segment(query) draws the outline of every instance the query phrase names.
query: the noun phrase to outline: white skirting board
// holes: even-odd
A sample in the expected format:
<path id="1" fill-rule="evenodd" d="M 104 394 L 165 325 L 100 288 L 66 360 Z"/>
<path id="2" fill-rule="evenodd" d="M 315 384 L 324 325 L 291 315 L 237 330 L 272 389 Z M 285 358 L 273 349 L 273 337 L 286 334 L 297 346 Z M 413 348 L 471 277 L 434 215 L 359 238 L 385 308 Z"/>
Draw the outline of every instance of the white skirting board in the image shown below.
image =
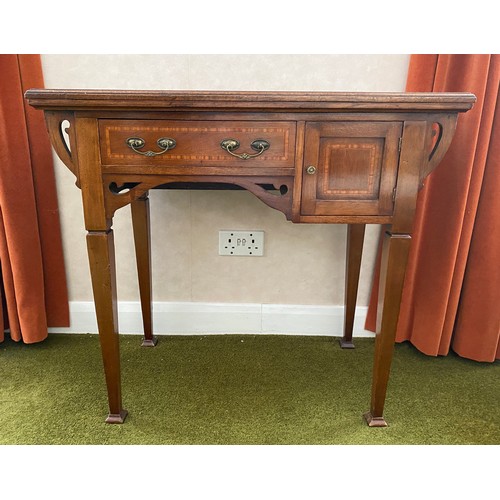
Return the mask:
<path id="1" fill-rule="evenodd" d="M 343 322 L 344 306 L 287 305 L 261 304 L 177 302 L 153 302 L 153 327 L 156 335 L 245 334 L 315 335 L 341 337 L 343 333 Z M 70 315 L 71 325 L 67 328 L 49 328 L 49 333 L 97 333 L 97 326 L 93 302 L 75 302 L 70 302 Z M 143 334 L 140 306 L 140 302 L 118 302 L 119 330 L 121 334 Z M 368 307 L 357 307 L 354 325 L 353 337 L 374 337 L 373 333 L 363 329 Z"/>

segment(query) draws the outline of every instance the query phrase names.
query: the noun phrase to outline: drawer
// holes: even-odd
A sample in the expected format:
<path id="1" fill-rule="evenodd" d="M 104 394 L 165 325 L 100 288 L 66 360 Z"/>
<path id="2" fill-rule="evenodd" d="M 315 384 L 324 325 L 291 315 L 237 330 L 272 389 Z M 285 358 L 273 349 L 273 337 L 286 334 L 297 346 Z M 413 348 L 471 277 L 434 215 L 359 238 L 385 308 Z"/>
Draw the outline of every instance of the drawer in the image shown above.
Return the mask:
<path id="1" fill-rule="evenodd" d="M 99 120 L 99 127 L 102 165 L 114 166 L 211 167 L 264 168 L 275 167 L 294 168 L 296 126 L 295 122 L 277 121 L 204 121 L 162 120 Z M 238 142 L 238 147 L 231 150 L 232 154 L 221 147 L 221 142 L 230 139 Z M 166 143 L 160 139 L 171 139 L 176 142 L 173 148 L 165 149 Z M 137 138 L 135 150 L 126 143 L 131 138 Z M 253 141 L 265 141 L 269 144 L 267 150 L 258 142 L 252 147 Z"/>

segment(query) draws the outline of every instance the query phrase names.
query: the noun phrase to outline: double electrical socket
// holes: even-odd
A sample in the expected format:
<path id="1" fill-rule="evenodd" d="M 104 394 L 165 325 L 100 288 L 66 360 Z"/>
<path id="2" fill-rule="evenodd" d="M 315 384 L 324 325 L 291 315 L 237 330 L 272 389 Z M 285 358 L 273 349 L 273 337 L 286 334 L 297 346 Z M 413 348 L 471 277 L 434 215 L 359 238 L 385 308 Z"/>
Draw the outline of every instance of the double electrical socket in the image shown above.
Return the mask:
<path id="1" fill-rule="evenodd" d="M 232 256 L 263 256 L 264 246 L 264 231 L 240 231 L 233 230 L 229 231 L 219 231 L 219 255 Z"/>

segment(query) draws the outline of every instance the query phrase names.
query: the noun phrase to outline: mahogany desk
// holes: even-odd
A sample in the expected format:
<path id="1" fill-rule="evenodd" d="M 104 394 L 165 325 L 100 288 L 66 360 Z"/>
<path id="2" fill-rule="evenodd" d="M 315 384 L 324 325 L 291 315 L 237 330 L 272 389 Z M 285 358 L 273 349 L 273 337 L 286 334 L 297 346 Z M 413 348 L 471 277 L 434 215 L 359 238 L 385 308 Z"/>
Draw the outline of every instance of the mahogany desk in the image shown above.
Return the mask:
<path id="1" fill-rule="evenodd" d="M 128 411 L 122 408 L 113 233 L 112 226 L 114 211 L 126 205 L 131 205 L 144 329 L 144 346 L 155 346 L 151 317 L 150 239 L 148 190 L 167 185 L 173 187 L 196 183 L 235 185 L 248 190 L 269 206 L 284 213 L 287 219 L 297 223 L 348 223 L 345 326 L 341 346 L 352 347 L 352 331 L 365 224 L 387 224 L 384 238 L 370 410 L 364 415 L 369 426 L 386 426 L 383 412 L 418 190 L 424 179 L 439 163 L 452 141 L 459 112 L 469 111 L 475 100 L 475 95 L 463 93 L 443 94 L 292 92 L 222 92 L 47 90 L 31 89 L 26 94 L 29 105 L 44 110 L 53 147 L 60 158 L 74 174 L 82 194 L 91 275 L 109 402 L 108 423 L 123 423 Z M 68 145 L 63 134 L 63 126 L 69 137 Z"/>

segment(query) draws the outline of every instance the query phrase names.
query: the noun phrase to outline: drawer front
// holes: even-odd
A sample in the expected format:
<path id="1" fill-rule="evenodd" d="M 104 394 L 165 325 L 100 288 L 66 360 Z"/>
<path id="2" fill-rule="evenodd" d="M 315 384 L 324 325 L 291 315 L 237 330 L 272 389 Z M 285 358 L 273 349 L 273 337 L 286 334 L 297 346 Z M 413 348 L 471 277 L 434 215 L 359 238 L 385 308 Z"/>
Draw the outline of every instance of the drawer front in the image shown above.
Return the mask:
<path id="1" fill-rule="evenodd" d="M 294 168 L 296 122 L 230 121 L 193 121 L 171 120 L 99 120 L 99 129 L 101 148 L 101 161 L 103 165 L 128 166 L 217 167 L 258 168 L 280 167 Z M 228 139 L 233 139 L 239 142 L 239 147 L 231 152 L 242 156 L 249 155 L 247 159 L 234 156 L 221 147 L 221 142 Z M 257 140 L 265 140 L 270 146 L 259 155 L 260 149 L 253 149 L 250 144 Z M 134 150 L 126 144 L 128 138 L 138 138 L 144 140 L 144 145 Z M 158 143 L 161 138 L 173 139 L 176 146 L 165 151 Z M 148 155 L 139 153 L 153 152 Z"/>
<path id="2" fill-rule="evenodd" d="M 399 141 L 402 131 L 402 124 L 398 122 L 356 122 L 328 123 L 312 122 L 307 124 L 304 159 L 301 215 L 393 215 L 393 193 L 396 183 L 399 158 Z"/>

